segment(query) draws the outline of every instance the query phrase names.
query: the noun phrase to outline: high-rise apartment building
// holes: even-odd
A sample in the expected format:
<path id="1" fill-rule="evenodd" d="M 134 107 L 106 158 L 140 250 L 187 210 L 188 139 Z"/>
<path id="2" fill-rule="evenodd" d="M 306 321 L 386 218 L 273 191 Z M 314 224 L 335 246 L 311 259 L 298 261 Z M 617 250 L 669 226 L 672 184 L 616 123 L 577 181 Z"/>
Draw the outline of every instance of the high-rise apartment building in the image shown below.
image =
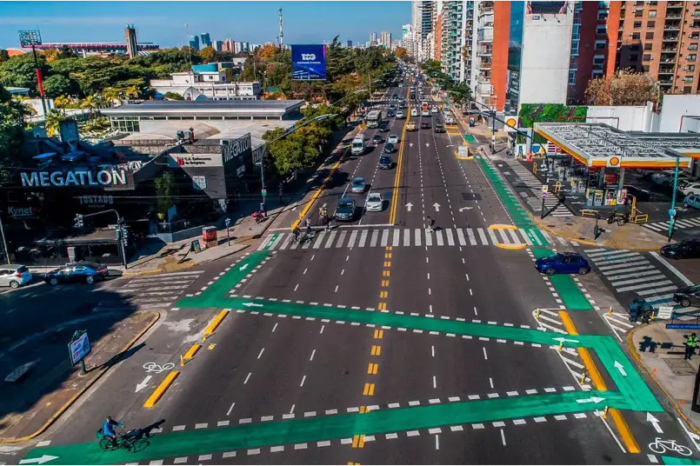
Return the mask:
<path id="1" fill-rule="evenodd" d="M 438 6 L 437 18 L 434 32 L 436 44 L 435 49 L 435 59 L 440 61 L 442 70 L 456 81 L 470 83 L 471 77 L 469 72 L 472 61 L 472 42 L 474 2 L 464 0 L 445 2 Z"/>
<path id="2" fill-rule="evenodd" d="M 228 52 L 235 52 L 235 46 L 233 41 L 229 38 L 227 38 L 223 43 L 222 50 Z"/>
<path id="3" fill-rule="evenodd" d="M 212 47 L 213 47 L 215 51 L 223 51 L 223 41 L 217 40 L 212 42 Z"/>
<path id="4" fill-rule="evenodd" d="M 211 39 L 209 33 L 202 33 L 200 36 L 201 48 L 203 48 L 208 47 L 212 45 Z"/>
<path id="5" fill-rule="evenodd" d="M 126 47 L 126 53 L 130 59 L 136 57 L 138 53 L 136 30 L 133 24 L 129 25 L 126 25 L 125 31 Z"/>
<path id="6" fill-rule="evenodd" d="M 199 36 L 195 35 L 191 35 L 188 43 L 189 47 L 195 51 L 199 51 L 200 47 Z"/>
<path id="7" fill-rule="evenodd" d="M 380 45 L 388 49 L 391 49 L 392 43 L 392 34 L 389 32 L 383 31 L 385 32 L 381 32 L 379 40 L 379 45 Z"/>
<path id="8" fill-rule="evenodd" d="M 612 75 L 616 70 L 630 68 L 648 73 L 659 81 L 661 89 L 664 93 L 700 93 L 700 65 L 698 58 L 700 43 L 700 1 L 610 1 L 607 23 L 607 38 L 610 45 L 610 55 L 605 62 L 604 58 L 596 56 L 597 62 L 605 64 L 605 75 Z"/>
<path id="9" fill-rule="evenodd" d="M 346 47 L 348 48 L 352 48 L 353 44 L 352 40 L 347 40 L 346 43 Z"/>
<path id="10" fill-rule="evenodd" d="M 606 30 L 606 23 L 608 15 L 608 2 L 578 1 L 574 3 L 574 15 L 572 31 L 570 62 L 567 102 L 571 104 L 581 104 L 585 102 L 585 91 L 590 80 L 603 74 L 604 64 L 607 58 L 608 45 Z"/>
<path id="11" fill-rule="evenodd" d="M 412 57 L 415 57 L 414 38 L 413 33 L 413 29 L 412 24 L 406 24 L 402 26 L 402 39 L 404 46 L 407 50 L 407 54 Z"/>
<path id="12" fill-rule="evenodd" d="M 433 4 L 438 2 L 420 0 L 412 3 L 412 24 L 414 39 L 415 56 L 419 62 L 431 58 L 431 51 L 434 53 L 436 47 L 429 40 L 428 35 L 433 32 L 434 18 L 437 12 L 437 6 Z M 431 38 L 435 37 L 434 34 Z"/>

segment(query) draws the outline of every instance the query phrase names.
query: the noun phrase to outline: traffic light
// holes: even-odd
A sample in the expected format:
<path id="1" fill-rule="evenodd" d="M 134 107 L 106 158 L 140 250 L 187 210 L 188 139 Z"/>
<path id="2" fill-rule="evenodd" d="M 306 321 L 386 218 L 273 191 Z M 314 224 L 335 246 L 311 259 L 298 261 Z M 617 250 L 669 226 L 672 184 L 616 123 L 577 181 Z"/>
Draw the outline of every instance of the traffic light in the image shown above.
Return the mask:
<path id="1" fill-rule="evenodd" d="M 84 226 L 83 218 L 83 214 L 75 214 L 74 223 L 74 227 L 77 228 L 83 228 Z"/>

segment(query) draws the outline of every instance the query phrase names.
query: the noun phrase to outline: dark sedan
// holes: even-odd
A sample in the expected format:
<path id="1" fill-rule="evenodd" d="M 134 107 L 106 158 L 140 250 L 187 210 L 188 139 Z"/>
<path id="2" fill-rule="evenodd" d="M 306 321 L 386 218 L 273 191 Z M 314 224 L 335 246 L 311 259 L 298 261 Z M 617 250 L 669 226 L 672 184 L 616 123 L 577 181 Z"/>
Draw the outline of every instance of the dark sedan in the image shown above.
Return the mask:
<path id="1" fill-rule="evenodd" d="M 53 286 L 64 283 L 86 283 L 91 284 L 100 281 L 105 280 L 109 273 L 107 267 L 103 265 L 89 262 L 81 262 L 77 263 L 69 264 L 47 273 L 44 278 L 45 282 Z"/>
<path id="2" fill-rule="evenodd" d="M 696 239 L 686 239 L 677 243 L 664 246 L 659 250 L 662 256 L 672 259 L 700 258 L 700 240 Z"/>
<path id="3" fill-rule="evenodd" d="M 623 185 L 624 189 L 626 189 L 628 194 L 635 196 L 637 202 L 643 202 L 650 201 L 653 195 L 647 190 L 640 188 L 636 186 L 628 185 Z"/>

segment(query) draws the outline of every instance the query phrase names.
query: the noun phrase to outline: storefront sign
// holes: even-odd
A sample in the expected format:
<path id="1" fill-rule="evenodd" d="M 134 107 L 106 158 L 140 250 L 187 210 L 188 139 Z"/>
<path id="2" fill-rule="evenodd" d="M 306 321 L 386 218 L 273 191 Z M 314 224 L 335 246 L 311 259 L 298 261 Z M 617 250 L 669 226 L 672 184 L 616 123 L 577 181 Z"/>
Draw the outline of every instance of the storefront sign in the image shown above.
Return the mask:
<path id="1" fill-rule="evenodd" d="M 193 186 L 194 190 L 204 190 L 207 188 L 207 184 L 206 177 L 204 176 L 192 176 Z"/>
<path id="2" fill-rule="evenodd" d="M 700 324 L 687 324 L 677 323 L 673 323 L 671 324 L 667 324 L 665 325 L 666 329 L 687 330 L 696 330 L 700 329 Z"/>
<path id="3" fill-rule="evenodd" d="M 91 348 L 87 332 L 83 330 L 76 331 L 68 345 L 69 355 L 71 364 L 74 365 L 82 360 L 91 352 Z"/>
<path id="4" fill-rule="evenodd" d="M 114 205 L 114 200 L 113 196 L 109 195 L 96 195 L 94 196 L 85 195 L 81 196 L 77 196 L 80 202 L 80 205 L 96 206 Z"/>
<path id="5" fill-rule="evenodd" d="M 660 306 L 658 309 L 657 317 L 655 318 L 660 319 L 671 319 L 672 317 L 673 311 L 673 307 L 671 306 Z"/>
<path id="6" fill-rule="evenodd" d="M 168 154 L 168 166 L 175 168 L 176 167 L 222 167 L 223 163 L 221 154 Z"/>
<path id="7" fill-rule="evenodd" d="M 37 216 L 39 212 L 39 209 L 35 207 L 23 207 L 9 206 L 7 210 L 8 216 L 15 218 L 33 218 Z"/>
<path id="8" fill-rule="evenodd" d="M 101 170 L 97 172 L 82 171 L 80 172 L 70 171 L 66 173 L 62 172 L 48 172 L 44 171 L 26 172 L 20 173 L 23 188 L 24 187 L 53 187 L 76 186 L 127 186 L 127 174 L 125 170 Z"/>
<path id="9" fill-rule="evenodd" d="M 251 140 L 250 133 L 237 139 L 228 141 L 224 140 L 223 149 L 223 154 L 224 164 L 229 162 L 251 148 Z"/>

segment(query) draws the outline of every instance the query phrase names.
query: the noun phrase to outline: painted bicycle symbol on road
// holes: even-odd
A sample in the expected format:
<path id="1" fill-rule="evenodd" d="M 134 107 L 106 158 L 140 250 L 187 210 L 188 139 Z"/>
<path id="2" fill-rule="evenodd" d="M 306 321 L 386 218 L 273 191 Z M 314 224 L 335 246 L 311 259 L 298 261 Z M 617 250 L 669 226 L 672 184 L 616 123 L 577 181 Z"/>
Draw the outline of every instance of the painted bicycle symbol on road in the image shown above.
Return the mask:
<path id="1" fill-rule="evenodd" d="M 174 368 L 174 363 L 167 363 L 162 366 L 154 362 L 149 362 L 143 365 L 143 367 L 147 373 L 152 372 L 158 374 L 163 373 L 161 372 L 170 370 Z"/>
<path id="2" fill-rule="evenodd" d="M 668 451 L 678 453 L 684 456 L 692 456 L 692 450 L 684 445 L 679 444 L 674 440 L 663 440 L 659 437 L 656 437 L 655 442 L 648 445 L 649 449 L 655 453 L 659 454 L 663 454 Z"/>

